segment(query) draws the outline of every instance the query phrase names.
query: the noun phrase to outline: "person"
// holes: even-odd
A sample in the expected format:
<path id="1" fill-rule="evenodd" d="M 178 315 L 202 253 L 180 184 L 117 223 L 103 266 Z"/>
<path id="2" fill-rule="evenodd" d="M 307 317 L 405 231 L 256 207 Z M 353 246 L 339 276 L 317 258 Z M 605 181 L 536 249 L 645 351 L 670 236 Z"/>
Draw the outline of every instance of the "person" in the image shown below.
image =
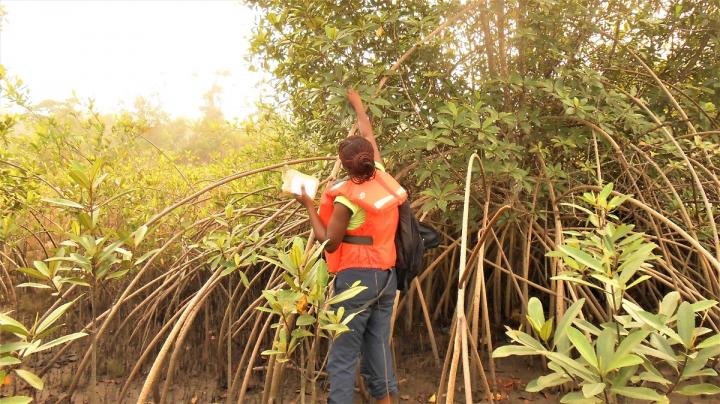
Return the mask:
<path id="1" fill-rule="evenodd" d="M 355 376 L 358 360 L 362 357 L 361 372 L 369 392 L 378 403 L 391 403 L 391 397 L 397 394 L 397 383 L 392 364 L 392 356 L 389 343 L 391 320 L 397 282 L 395 269 L 396 253 L 394 241 L 398 220 L 398 206 L 407 199 L 407 193 L 392 176 L 386 173 L 369 117 L 357 92 L 350 88 L 346 94 L 355 111 L 360 135 L 351 135 L 339 144 L 339 158 L 349 177 L 328 187 L 321 197 L 320 209 L 316 212 L 313 200 L 304 192 L 296 197 L 307 209 L 316 240 L 325 243 L 325 255 L 329 272 L 334 273 L 335 295 L 342 292 L 358 281 L 367 288 L 355 297 L 338 304 L 346 308 L 346 313 L 359 312 L 348 324 L 350 331 L 340 335 L 331 344 L 327 367 L 330 384 L 328 404 L 347 404 L 353 402 Z"/>

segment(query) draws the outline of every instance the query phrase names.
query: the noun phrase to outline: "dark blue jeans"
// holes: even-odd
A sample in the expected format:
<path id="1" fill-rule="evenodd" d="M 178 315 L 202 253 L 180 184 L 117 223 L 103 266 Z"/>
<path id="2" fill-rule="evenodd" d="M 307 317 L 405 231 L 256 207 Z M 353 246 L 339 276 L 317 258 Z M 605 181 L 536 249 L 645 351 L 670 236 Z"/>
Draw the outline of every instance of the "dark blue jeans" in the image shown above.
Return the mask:
<path id="1" fill-rule="evenodd" d="M 337 274 L 334 281 L 336 294 L 348 289 L 358 279 L 367 289 L 353 298 L 337 304 L 333 309 L 343 306 L 348 314 L 356 311 L 370 301 L 380 296 L 376 302 L 353 318 L 349 324 L 350 331 L 339 336 L 331 345 L 327 368 L 330 384 L 329 404 L 353 404 L 355 377 L 358 359 L 362 353 L 361 374 L 371 395 L 376 399 L 397 393 L 397 384 L 392 363 L 392 354 L 389 342 L 391 317 L 397 285 L 395 269 L 387 271 L 368 269 L 346 269 Z"/>

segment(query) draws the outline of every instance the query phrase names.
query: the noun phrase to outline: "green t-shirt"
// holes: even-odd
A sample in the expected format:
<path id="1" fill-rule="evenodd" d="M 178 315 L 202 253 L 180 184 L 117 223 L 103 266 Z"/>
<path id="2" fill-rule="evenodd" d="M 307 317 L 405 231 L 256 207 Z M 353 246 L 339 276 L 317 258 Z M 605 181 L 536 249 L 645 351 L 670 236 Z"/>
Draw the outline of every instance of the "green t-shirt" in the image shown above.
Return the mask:
<path id="1" fill-rule="evenodd" d="M 347 207 L 352 211 L 352 215 L 348 224 L 347 230 L 353 230 L 358 228 L 364 223 L 366 216 L 365 210 L 358 205 L 352 202 L 347 198 L 343 196 L 337 196 L 334 201 L 334 203 L 339 203 Z M 376 161 L 375 164 L 375 168 L 385 172 L 385 167 L 381 163 Z"/>

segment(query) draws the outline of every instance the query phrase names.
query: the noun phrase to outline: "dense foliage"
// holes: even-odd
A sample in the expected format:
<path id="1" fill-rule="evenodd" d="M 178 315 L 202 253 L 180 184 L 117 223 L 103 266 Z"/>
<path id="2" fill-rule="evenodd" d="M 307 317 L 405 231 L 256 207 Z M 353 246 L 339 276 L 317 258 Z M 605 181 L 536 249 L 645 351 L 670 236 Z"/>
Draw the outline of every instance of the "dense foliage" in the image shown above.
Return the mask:
<path id="1" fill-rule="evenodd" d="M 537 339 L 520 330 L 508 330 L 507 334 L 516 345 L 501 346 L 493 354 L 493 358 L 513 355 L 544 355 L 552 373 L 538 377 L 527 385 L 528 391 L 537 391 L 568 383 L 574 384 L 581 389 L 562 396 L 562 403 L 603 403 L 625 397 L 664 403 L 669 402 L 668 394 L 674 391 L 689 396 L 720 393 L 720 387 L 703 381 L 703 377 L 719 375 L 708 360 L 720 354 L 720 335 L 701 325 L 707 317 L 707 311 L 719 303 L 714 300 L 701 300 L 695 303 L 681 302 L 680 292 L 672 291 L 663 297 L 656 313 L 647 311 L 626 297 L 626 291 L 652 278 L 647 272 L 653 269 L 655 243 L 648 242 L 645 234 L 633 232 L 633 226 L 617 222 L 617 218 L 612 212 L 628 197 L 620 196 L 609 197 L 613 186 L 609 183 L 599 194 L 585 193 L 580 197 L 585 206 L 575 206 L 586 212 L 595 229 L 574 234 L 556 251 L 548 253 L 562 258 L 569 271 L 554 277 L 604 292 L 607 300 L 605 309 L 610 320 L 597 326 L 578 316 L 586 299 L 577 300 L 554 326 L 554 316 L 546 320 L 541 302 L 535 296 L 529 300 L 527 319 Z M 701 326 L 696 327 L 696 317 L 700 318 Z"/>
<path id="2" fill-rule="evenodd" d="M 636 96 L 656 114 L 664 126 L 679 134 L 687 132 L 686 124 L 647 70 L 643 69 L 633 52 L 670 87 L 697 131 L 713 130 L 718 118 L 720 58 L 716 35 L 720 20 L 716 1 L 577 2 L 569 1 L 478 1 L 465 6 L 453 0 L 431 5 L 417 1 L 365 2 L 353 9 L 330 2 L 314 2 L 312 11 L 301 1 L 253 1 L 265 12 L 252 43 L 258 63 L 271 70 L 301 133 L 310 134 L 331 148 L 345 133 L 341 128 L 350 126 L 351 111 L 344 101 L 344 86 L 355 85 L 363 89 L 386 152 L 398 167 L 419 160 L 412 174 L 422 189 L 434 189 L 433 196 L 444 195 L 439 184 L 460 183 L 458 175 L 472 151 L 482 151 L 486 172 L 517 199 L 529 201 L 539 172 L 538 155 L 547 160 L 546 175 L 555 180 L 559 193 L 577 184 L 596 183 L 592 138 L 593 125 L 597 126 L 603 169 L 611 178 L 623 173 L 609 142 L 600 133 L 607 132 L 623 149 L 626 143 L 645 146 L 643 150 L 658 155 L 660 168 L 678 159 L 678 155 L 656 122 L 631 98 Z M 456 12 L 462 13 L 462 19 L 428 43 L 423 44 L 397 71 L 389 73 L 388 68 L 444 19 Z M 682 146 L 697 153 L 704 147 L 711 158 L 717 156 L 717 147 L 701 140 L 686 139 Z M 382 94 L 372 92 L 385 73 L 392 74 Z"/>
<path id="3" fill-rule="evenodd" d="M 427 255 L 427 268 L 398 303 L 398 332 L 414 335 L 412 327 L 423 321 L 436 363 L 445 358 L 436 399 L 452 402 L 461 357 L 466 401 L 499 390 L 491 353 L 501 336 L 492 328 L 513 321 L 538 337 L 512 332 L 508 336 L 547 357 L 553 373 L 528 387 L 534 390 L 574 380 L 579 388 L 569 398 L 612 400 L 629 386 L 648 397 L 682 388 L 678 382 L 664 383 L 649 355 L 621 358 L 627 366 L 609 369 L 594 365 L 593 356 L 613 355 L 629 345 L 664 350 L 662 360 L 682 378 L 691 361 L 697 362 L 692 377 L 713 375 L 703 356 L 716 358 L 714 336 L 699 341 L 699 335 L 720 331 L 720 308 L 705 301 L 720 299 L 720 242 L 717 207 L 720 202 L 720 5 L 714 0 L 596 0 L 360 1 L 352 6 L 330 1 L 250 0 L 261 14 L 250 46 L 255 66 L 272 73 L 278 100 L 245 122 L 228 122 L 209 95 L 200 121 L 173 119 L 142 99 L 133 110 L 108 116 L 79 101 L 33 103 L 22 82 L 0 70 L 1 95 L 8 108 L 0 113 L 0 278 L 2 331 L 25 344 L 50 338 L 52 356 L 36 362 L 18 349 L 3 349 L 0 374 L 18 374 L 22 380 L 7 380 L 13 393 L 42 385 L 36 378 L 52 376 L 53 365 L 73 351 L 80 357 L 54 390 L 72 397 L 87 374 L 93 387 L 98 373 L 124 377 L 116 402 L 138 392 L 139 400 L 170 401 L 179 397 L 169 389 L 182 375 L 208 371 L 229 399 L 242 401 L 256 384 L 262 402 L 276 401 L 283 393 L 285 368 L 298 370 L 302 402 L 307 382 L 315 400 L 328 338 L 343 330 L 343 314 L 324 310 L 329 282 L 315 246 L 294 238 L 308 235 L 305 219 L 293 200 L 278 193 L 279 171 L 289 163 L 323 178 L 330 174 L 336 145 L 353 124 L 352 110 L 345 100 L 346 87 L 355 86 L 367 104 L 388 166 L 411 191 L 420 216 L 446 234 L 443 247 Z M 602 254 L 615 249 L 598 235 L 619 231 L 631 241 L 625 256 L 642 251 L 628 277 Z M 466 221 L 461 215 L 465 165 L 476 151 L 480 164 L 470 170 Z M 585 192 L 605 198 L 599 212 L 576 203 Z M 61 328 L 44 329 L 45 321 L 70 303 Z M 563 339 L 558 351 L 551 318 L 560 320 L 574 348 Z M 447 352 L 438 347 L 437 327 L 450 329 Z M 616 214 L 611 230 L 601 210 Z M 463 225 L 469 225 L 470 243 L 462 241 Z M 576 368 L 565 375 L 558 360 Z M 715 392 L 705 385 L 689 392 Z M 613 182 L 612 195 L 601 187 Z M 631 378 L 644 370 L 645 379 Z"/>
<path id="4" fill-rule="evenodd" d="M 499 323 L 501 310 L 510 319 L 514 302 L 528 303 L 529 285 L 497 271 L 503 267 L 555 292 L 548 311 L 562 317 L 566 304 L 564 297 L 589 299 L 594 321 L 609 320 L 600 309 L 607 297 L 586 285 L 573 284 L 559 275 L 569 265 L 557 256 L 544 256 L 563 242 L 565 228 L 587 227 L 581 210 L 563 203 L 580 192 L 612 180 L 619 191 L 634 196 L 632 207 L 621 209 L 621 218 L 656 237 L 662 259 L 659 271 L 642 274 L 654 282 L 617 293 L 637 299 L 652 307 L 658 304 L 670 282 L 692 301 L 719 295 L 720 242 L 716 204 L 720 196 L 718 130 L 720 85 L 719 8 L 715 1 L 648 1 L 620 2 L 537 1 L 417 2 L 362 2 L 358 8 L 346 8 L 331 2 L 315 2 L 311 12 L 302 1 L 253 1 L 265 12 L 252 43 L 257 63 L 272 71 L 299 128 L 324 144 L 332 145 L 345 134 L 337 129 L 337 121 L 349 126 L 351 114 L 342 98 L 344 86 L 359 86 L 368 102 L 386 155 L 397 171 L 410 176 L 426 218 L 446 225 L 451 237 L 458 234 L 461 173 L 471 153 L 481 154 L 481 170 L 469 219 L 471 229 L 482 229 L 491 213 L 506 202 L 513 207 L 487 245 L 476 245 L 478 268 L 490 264 L 493 268 L 488 291 L 478 275 L 469 289 L 474 298 L 465 300 L 462 289 L 457 304 L 466 304 L 473 339 L 482 342 L 479 331 L 484 317 L 485 341 L 491 351 L 488 306 L 494 311 L 493 321 Z M 435 275 L 429 268 L 424 288 L 430 307 L 447 302 L 447 288 L 436 288 L 438 276 L 452 286 L 454 275 Z M 452 392 L 455 368 L 451 364 L 447 392 Z M 449 27 L 438 34 L 432 30 L 447 21 Z M 490 302 L 477 298 L 478 294 L 493 294 Z M 378 93 L 376 83 L 388 84 Z"/>

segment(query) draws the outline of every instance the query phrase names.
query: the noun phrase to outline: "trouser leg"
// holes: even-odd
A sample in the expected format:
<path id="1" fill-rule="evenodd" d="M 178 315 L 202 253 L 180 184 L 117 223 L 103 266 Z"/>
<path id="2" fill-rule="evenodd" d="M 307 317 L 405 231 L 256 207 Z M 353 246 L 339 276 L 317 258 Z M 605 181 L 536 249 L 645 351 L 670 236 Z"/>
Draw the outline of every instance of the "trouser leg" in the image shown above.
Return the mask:
<path id="1" fill-rule="evenodd" d="M 328 404 L 353 404 L 356 369 L 362 346 L 363 337 L 370 312 L 365 310 L 354 317 L 348 325 L 349 331 L 337 337 L 331 344 L 327 367 L 328 376 L 330 383 L 330 390 L 328 398 Z M 356 280 L 356 276 L 351 272 L 343 271 L 335 277 L 335 295 L 345 290 Z M 340 307 L 345 307 L 346 315 L 352 313 L 354 307 L 360 307 L 367 298 L 368 290 L 357 296 L 333 306 L 332 310 L 336 310 Z"/>
<path id="2" fill-rule="evenodd" d="M 395 288 L 394 280 L 391 280 L 391 285 L 384 292 L 382 296 L 370 313 L 363 338 L 362 353 L 363 357 L 361 371 L 370 393 L 376 400 L 392 394 L 397 394 L 398 389 L 392 361 L 392 354 L 389 341 L 390 333 L 390 323 L 394 304 Z M 387 278 L 382 275 L 380 289 L 385 285 Z"/>
<path id="3" fill-rule="evenodd" d="M 333 310 L 341 306 L 345 308 L 347 314 L 355 312 L 382 293 L 379 300 L 355 316 L 348 325 L 350 331 L 341 335 L 332 343 L 327 368 L 330 384 L 329 404 L 349 404 L 353 402 L 356 368 L 359 355 L 362 351 L 363 360 L 361 372 L 373 397 L 380 398 L 397 392 L 397 385 L 392 365 L 392 355 L 389 344 L 390 323 L 396 288 L 395 271 L 361 270 L 352 269 L 339 272 L 335 279 L 335 294 L 340 293 L 350 287 L 358 279 L 367 289 L 351 299 L 334 305 Z"/>
<path id="4" fill-rule="evenodd" d="M 351 331 L 343 334 L 336 338 L 331 345 L 327 368 L 330 384 L 330 392 L 328 398 L 328 404 L 348 404 L 353 403 L 356 370 L 362 344 L 362 331 L 369 315 L 361 313 L 354 318 L 348 325 Z"/>

